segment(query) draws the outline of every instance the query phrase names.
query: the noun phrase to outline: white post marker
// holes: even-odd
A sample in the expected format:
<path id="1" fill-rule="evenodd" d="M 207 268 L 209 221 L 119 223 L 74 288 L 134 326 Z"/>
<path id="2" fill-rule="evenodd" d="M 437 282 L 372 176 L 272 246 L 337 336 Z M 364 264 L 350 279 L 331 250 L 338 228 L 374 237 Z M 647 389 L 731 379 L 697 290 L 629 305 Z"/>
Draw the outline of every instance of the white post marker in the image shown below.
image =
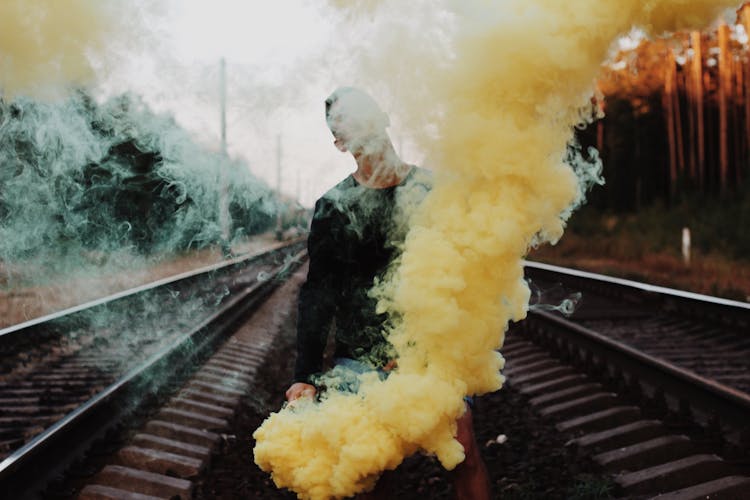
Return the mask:
<path id="1" fill-rule="evenodd" d="M 690 266 L 691 241 L 690 229 L 685 226 L 682 230 L 682 252 L 683 260 L 686 266 Z"/>

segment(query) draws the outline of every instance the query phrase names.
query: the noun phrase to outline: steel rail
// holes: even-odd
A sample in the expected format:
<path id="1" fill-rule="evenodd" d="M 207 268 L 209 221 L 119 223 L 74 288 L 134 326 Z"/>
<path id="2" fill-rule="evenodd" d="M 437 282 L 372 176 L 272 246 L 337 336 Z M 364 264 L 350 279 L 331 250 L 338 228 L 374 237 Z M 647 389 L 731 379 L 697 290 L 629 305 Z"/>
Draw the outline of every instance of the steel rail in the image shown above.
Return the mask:
<path id="1" fill-rule="evenodd" d="M 548 271 L 569 276 L 578 277 L 607 283 L 640 290 L 646 292 L 710 303 L 725 306 L 738 308 L 750 311 L 750 304 L 734 300 L 721 298 L 697 293 L 639 282 L 570 268 L 566 268 L 539 262 L 524 260 L 523 265 L 527 268 Z"/>
<path id="2" fill-rule="evenodd" d="M 554 280 L 561 276 L 565 277 L 568 284 L 579 284 L 583 287 L 593 288 L 634 302 L 668 311 L 677 311 L 690 317 L 698 317 L 730 325 L 750 326 L 750 303 L 716 297 L 614 277 L 532 261 L 523 261 L 527 276 L 533 277 L 537 276 L 546 277 Z"/>
<path id="3" fill-rule="evenodd" d="M 60 474 L 95 441 L 119 423 L 136 409 L 142 396 L 155 393 L 181 370 L 189 368 L 191 361 L 204 353 L 265 297 L 277 284 L 280 276 L 290 269 L 290 262 L 286 262 L 273 270 L 267 280 L 259 281 L 237 293 L 223 304 L 219 310 L 135 367 L 114 382 L 0 462 L 0 495 L 4 498 L 26 498 L 39 492 L 51 479 Z M 250 261 L 299 244 L 294 242 L 265 252 L 239 258 L 170 279 L 160 285 L 139 287 L 140 292 L 207 273 L 236 264 Z M 300 251 L 291 260 L 292 265 L 301 261 L 305 251 Z M 101 301 L 95 301 L 93 307 L 100 305 Z"/>
<path id="4" fill-rule="evenodd" d="M 296 243 L 297 242 L 279 244 L 255 253 L 246 253 L 219 263 L 194 269 L 189 271 L 171 276 L 87 302 L 57 312 L 42 316 L 8 327 L 0 329 L 0 338 L 42 324 L 99 306 L 113 302 L 168 285 L 181 282 L 241 264 L 246 264 L 265 256 L 270 252 Z"/>
<path id="5" fill-rule="evenodd" d="M 739 444 L 750 435 L 750 394 L 680 366 L 675 363 L 640 350 L 576 322 L 574 316 L 570 319 L 548 311 L 531 309 L 526 319 L 518 326 L 533 339 L 550 346 L 564 357 L 577 358 L 592 367 L 624 382 L 626 378 L 638 392 L 662 393 L 678 407 L 669 409 L 684 412 L 691 409 L 701 424 L 718 423 L 730 441 Z M 732 331 L 743 331 L 734 327 L 738 324 L 745 325 L 750 321 L 750 304 L 688 292 L 546 264 L 525 261 L 526 275 L 547 282 L 561 282 L 566 288 L 576 288 L 615 297 L 647 309 L 673 312 L 677 316 L 706 319 L 732 325 Z"/>
<path id="6" fill-rule="evenodd" d="M 619 370 L 643 384 L 672 396 L 683 405 L 683 410 L 687 406 L 707 417 L 717 417 L 734 431 L 744 432 L 750 425 L 750 395 L 680 367 L 670 362 L 652 356 L 557 315 L 544 311 L 532 311 L 525 321 L 524 328 L 531 333 L 531 337 L 541 337 L 545 341 L 551 343 L 564 352 L 567 344 L 576 349 L 582 349 L 596 357 L 601 362 L 606 364 L 605 368 L 610 375 Z"/>

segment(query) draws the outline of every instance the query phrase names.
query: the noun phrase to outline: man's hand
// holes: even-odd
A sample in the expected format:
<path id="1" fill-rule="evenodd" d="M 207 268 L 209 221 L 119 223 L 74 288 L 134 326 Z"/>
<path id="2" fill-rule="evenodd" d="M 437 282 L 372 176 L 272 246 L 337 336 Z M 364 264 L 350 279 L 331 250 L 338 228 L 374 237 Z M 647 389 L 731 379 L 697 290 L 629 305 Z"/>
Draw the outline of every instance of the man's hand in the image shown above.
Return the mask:
<path id="1" fill-rule="evenodd" d="M 298 399 L 303 398 L 308 398 L 312 399 L 316 395 L 317 391 L 314 385 L 300 382 L 292 384 L 286 392 L 286 397 L 288 402 L 292 402 Z"/>

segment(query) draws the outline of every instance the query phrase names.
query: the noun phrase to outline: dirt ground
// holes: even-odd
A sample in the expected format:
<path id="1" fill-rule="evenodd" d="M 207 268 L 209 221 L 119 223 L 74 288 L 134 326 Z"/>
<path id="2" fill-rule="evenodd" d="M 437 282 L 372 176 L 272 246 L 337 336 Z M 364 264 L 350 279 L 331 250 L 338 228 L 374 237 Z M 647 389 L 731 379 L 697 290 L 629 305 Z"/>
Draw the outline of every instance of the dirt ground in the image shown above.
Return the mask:
<path id="1" fill-rule="evenodd" d="M 545 245 L 529 253 L 528 259 L 609 275 L 741 301 L 750 301 L 750 262 L 734 260 L 718 255 L 693 254 L 689 265 L 676 253 L 643 250 L 624 252 L 616 247 L 606 251 L 607 245 L 592 245 L 587 239 L 575 234 L 566 234 L 556 246 Z M 133 265 L 114 273 L 94 268 L 89 272 L 52 278 L 43 285 L 10 287 L 1 277 L 11 272 L 0 264 L 0 329 L 160 279 L 219 262 L 224 259 L 218 249 L 207 249 L 158 261 L 133 260 Z M 276 243 L 272 234 L 264 234 L 236 246 L 232 250 L 238 254 L 259 251 Z"/>
<path id="2" fill-rule="evenodd" d="M 129 257 L 130 266 L 119 265 L 125 269 L 115 272 L 94 266 L 89 269 L 76 274 L 51 277 L 42 285 L 12 286 L 2 277 L 10 274 L 15 276 L 14 281 L 22 282 L 23 269 L 5 269 L 0 262 L 0 328 L 6 327 L 59 311 L 125 290 L 220 262 L 225 259 L 219 249 L 206 249 L 181 256 L 175 256 L 162 260 L 154 259 L 148 260 Z M 235 254 L 256 253 L 277 243 L 271 233 L 257 236 L 245 242 L 234 245 L 232 250 Z"/>
<path id="3" fill-rule="evenodd" d="M 565 452 L 563 439 L 555 430 L 532 413 L 523 397 L 510 389 L 505 388 L 497 392 L 477 399 L 475 410 L 475 427 L 480 448 L 490 473 L 494 497 L 506 499 L 608 498 L 608 483 L 589 473 L 589 464 L 569 458 Z M 250 498 L 261 499 L 294 499 L 295 495 L 287 491 L 278 491 L 269 476 L 254 464 L 252 456 L 253 441 L 252 434 L 270 412 L 279 409 L 284 400 L 283 395 L 291 381 L 294 361 L 295 313 L 296 293 L 290 293 L 287 311 L 277 311 L 286 316 L 272 353 L 259 373 L 259 389 L 245 399 L 233 422 L 233 431 L 223 450 L 213 457 L 209 472 L 197 489 L 197 498 L 202 500 Z M 392 482 L 395 486 L 393 499 L 452 499 L 450 477 L 433 458 L 418 456 L 407 459 L 393 474 Z M 496 439 L 501 434 L 508 436 L 505 444 L 497 444 Z"/>
<path id="4" fill-rule="evenodd" d="M 745 302 L 750 302 L 750 262 L 731 259 L 719 254 L 704 254 L 694 251 L 688 264 L 677 252 L 653 251 L 641 248 L 636 252 L 624 252 L 617 248 L 606 249 L 599 245 L 595 245 L 578 235 L 566 234 L 556 246 L 545 245 L 531 252 L 528 257 L 531 260 L 639 281 L 647 283 Z"/>

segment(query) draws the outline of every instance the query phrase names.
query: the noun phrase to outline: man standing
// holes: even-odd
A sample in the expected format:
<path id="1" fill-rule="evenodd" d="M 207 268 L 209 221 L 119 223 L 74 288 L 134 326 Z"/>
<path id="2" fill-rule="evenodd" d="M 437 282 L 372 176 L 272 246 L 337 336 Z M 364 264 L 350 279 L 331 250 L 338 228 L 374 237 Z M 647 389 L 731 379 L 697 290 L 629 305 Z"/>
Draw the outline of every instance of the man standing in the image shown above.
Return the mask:
<path id="1" fill-rule="evenodd" d="M 323 355 L 332 323 L 336 325 L 334 363 L 356 373 L 377 370 L 383 376 L 396 365 L 395 354 L 384 335 L 385 316 L 376 312 L 376 299 L 367 294 L 376 280 L 382 278 L 389 265 L 397 256 L 405 235 L 408 209 L 429 190 L 429 177 L 424 170 L 405 163 L 398 156 L 386 131 L 390 119 L 372 98 L 361 90 L 347 87 L 336 90 L 326 101 L 326 120 L 338 149 L 353 155 L 357 165 L 356 171 L 338 184 L 317 201 L 308 240 L 309 268 L 307 280 L 300 291 L 297 342 L 297 356 L 294 382 L 285 394 L 290 402 L 302 397 L 313 397 L 318 392 L 312 377 L 323 371 Z M 466 412 L 458 421 L 457 439 L 464 447 L 466 458 L 453 472 L 457 498 L 480 500 L 490 498 L 487 473 L 474 437 L 471 410 L 467 404 Z M 372 498 L 377 498 L 379 487 Z"/>

